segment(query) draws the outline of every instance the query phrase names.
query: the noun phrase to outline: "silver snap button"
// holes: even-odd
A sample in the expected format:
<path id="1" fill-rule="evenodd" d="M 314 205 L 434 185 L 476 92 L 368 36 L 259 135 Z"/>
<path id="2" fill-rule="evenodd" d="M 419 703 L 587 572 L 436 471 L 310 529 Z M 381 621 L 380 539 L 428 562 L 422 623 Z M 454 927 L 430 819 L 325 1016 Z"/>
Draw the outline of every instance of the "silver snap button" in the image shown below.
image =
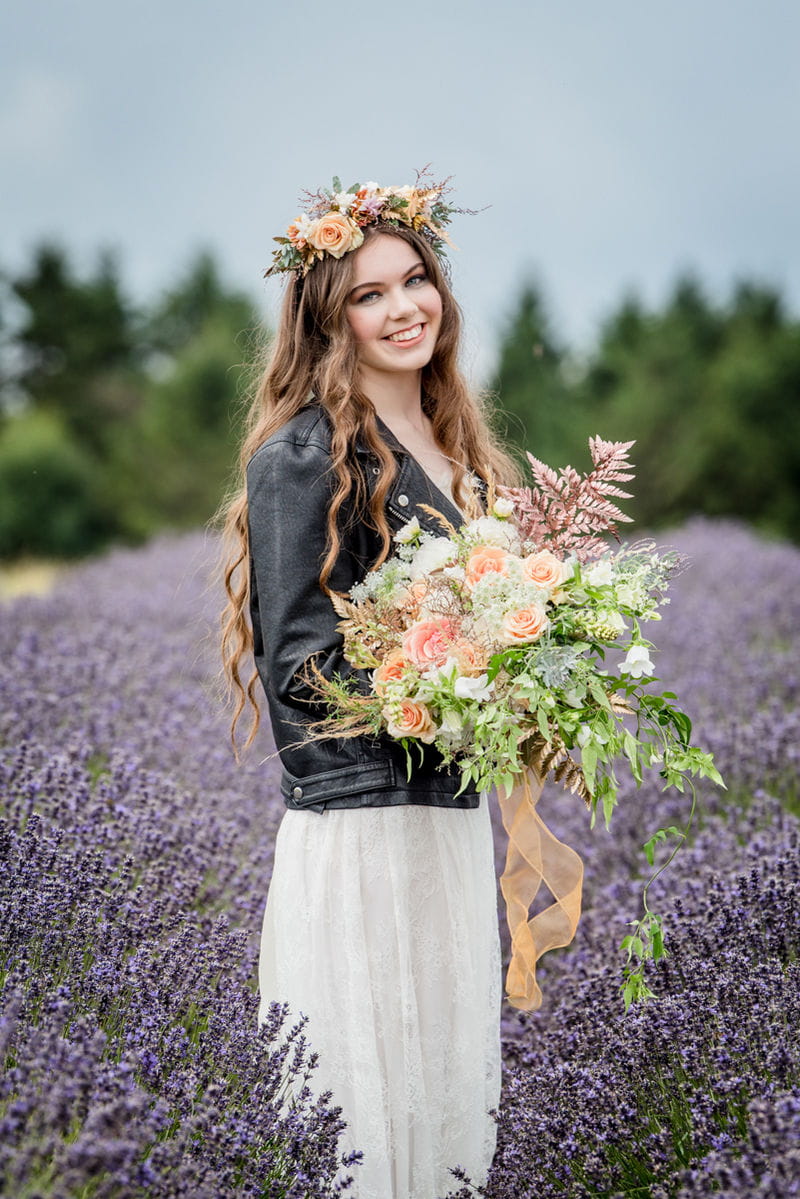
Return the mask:
<path id="1" fill-rule="evenodd" d="M 300 786 L 295 786 L 292 792 L 293 798 L 297 799 L 301 799 L 303 796 L 303 788 Z"/>
<path id="2" fill-rule="evenodd" d="M 403 507 L 407 506 L 409 502 L 408 496 L 404 494 L 398 495 L 398 504 Z"/>

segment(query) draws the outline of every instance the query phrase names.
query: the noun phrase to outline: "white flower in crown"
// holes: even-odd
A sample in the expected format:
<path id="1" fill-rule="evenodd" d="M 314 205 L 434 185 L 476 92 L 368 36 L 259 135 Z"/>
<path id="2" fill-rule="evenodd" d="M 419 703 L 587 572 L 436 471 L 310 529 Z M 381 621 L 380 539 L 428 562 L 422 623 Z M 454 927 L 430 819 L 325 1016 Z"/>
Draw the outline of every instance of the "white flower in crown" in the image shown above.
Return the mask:
<path id="1" fill-rule="evenodd" d="M 344 193 L 333 194 L 332 201 L 332 206 L 338 207 L 340 211 L 349 212 L 357 198 L 353 193 Z"/>
<path id="2" fill-rule="evenodd" d="M 303 245 L 308 242 L 308 236 L 310 231 L 312 231 L 316 223 L 306 214 L 302 212 L 290 225 L 287 231 L 287 235 L 290 241 L 294 245 Z"/>

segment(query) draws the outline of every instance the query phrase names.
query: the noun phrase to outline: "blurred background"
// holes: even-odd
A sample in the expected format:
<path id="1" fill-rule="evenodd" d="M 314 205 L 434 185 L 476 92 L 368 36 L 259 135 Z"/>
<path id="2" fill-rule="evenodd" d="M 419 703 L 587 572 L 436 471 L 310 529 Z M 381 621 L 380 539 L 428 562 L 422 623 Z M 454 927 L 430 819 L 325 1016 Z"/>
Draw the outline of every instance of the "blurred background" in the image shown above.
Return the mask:
<path id="1" fill-rule="evenodd" d="M 693 513 L 740 516 L 768 535 L 800 540 L 800 157 L 799 8 L 789 0 L 677 0 L 673 4 L 434 1 L 422 6 L 179 0 L 112 5 L 94 0 L 11 0 L 0 15 L 0 560 L 7 564 L 87 556 L 114 541 L 141 542 L 162 527 L 189 528 L 209 520 L 230 480 L 253 365 L 280 300 L 281 283 L 261 276 L 305 189 L 357 181 L 408 182 L 429 162 L 435 178 L 453 175 L 453 202 L 481 212 L 454 221 L 453 283 L 465 315 L 464 366 L 473 382 L 494 394 L 507 440 L 555 465 L 588 466 L 587 437 L 636 440 L 633 516 L 648 527 L 677 524 Z"/>

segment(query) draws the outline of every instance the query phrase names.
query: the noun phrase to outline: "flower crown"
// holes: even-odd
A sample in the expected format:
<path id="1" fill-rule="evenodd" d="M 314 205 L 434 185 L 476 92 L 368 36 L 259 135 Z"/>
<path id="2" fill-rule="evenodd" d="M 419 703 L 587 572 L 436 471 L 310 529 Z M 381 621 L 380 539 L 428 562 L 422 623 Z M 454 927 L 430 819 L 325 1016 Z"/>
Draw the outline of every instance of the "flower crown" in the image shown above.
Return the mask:
<path id="1" fill-rule="evenodd" d="M 363 227 L 383 223 L 396 227 L 405 226 L 424 234 L 438 255 L 443 256 L 445 244 L 453 246 L 444 230 L 454 214 L 462 210 L 444 202 L 443 195 L 448 191 L 447 180 L 434 184 L 427 180 L 424 171 L 418 174 L 415 186 L 382 187 L 374 182 L 355 184 L 344 192 L 338 178 L 334 177 L 331 191 L 323 189 L 315 193 L 306 193 L 308 208 L 289 225 L 285 236 L 272 239 L 279 244 L 273 255 L 272 265 L 264 272 L 266 276 L 291 270 L 304 277 L 315 263 L 326 255 L 337 259 L 360 246 L 364 240 Z"/>

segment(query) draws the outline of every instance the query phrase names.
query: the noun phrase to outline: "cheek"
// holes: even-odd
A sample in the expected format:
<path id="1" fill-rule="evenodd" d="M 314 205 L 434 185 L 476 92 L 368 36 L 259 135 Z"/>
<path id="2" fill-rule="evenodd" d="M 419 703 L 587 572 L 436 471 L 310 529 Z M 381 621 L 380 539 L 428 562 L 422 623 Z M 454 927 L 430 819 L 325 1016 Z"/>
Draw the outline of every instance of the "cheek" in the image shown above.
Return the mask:
<path id="1" fill-rule="evenodd" d="M 436 320 L 440 320 L 442 315 L 442 301 L 441 296 L 435 288 L 432 288 L 432 293 L 429 299 L 426 303 L 426 307 L 430 317 Z"/>
<path id="2" fill-rule="evenodd" d="M 353 306 L 347 310 L 347 318 L 356 343 L 362 343 L 369 340 L 375 335 L 376 325 L 375 316 L 366 309 Z"/>

